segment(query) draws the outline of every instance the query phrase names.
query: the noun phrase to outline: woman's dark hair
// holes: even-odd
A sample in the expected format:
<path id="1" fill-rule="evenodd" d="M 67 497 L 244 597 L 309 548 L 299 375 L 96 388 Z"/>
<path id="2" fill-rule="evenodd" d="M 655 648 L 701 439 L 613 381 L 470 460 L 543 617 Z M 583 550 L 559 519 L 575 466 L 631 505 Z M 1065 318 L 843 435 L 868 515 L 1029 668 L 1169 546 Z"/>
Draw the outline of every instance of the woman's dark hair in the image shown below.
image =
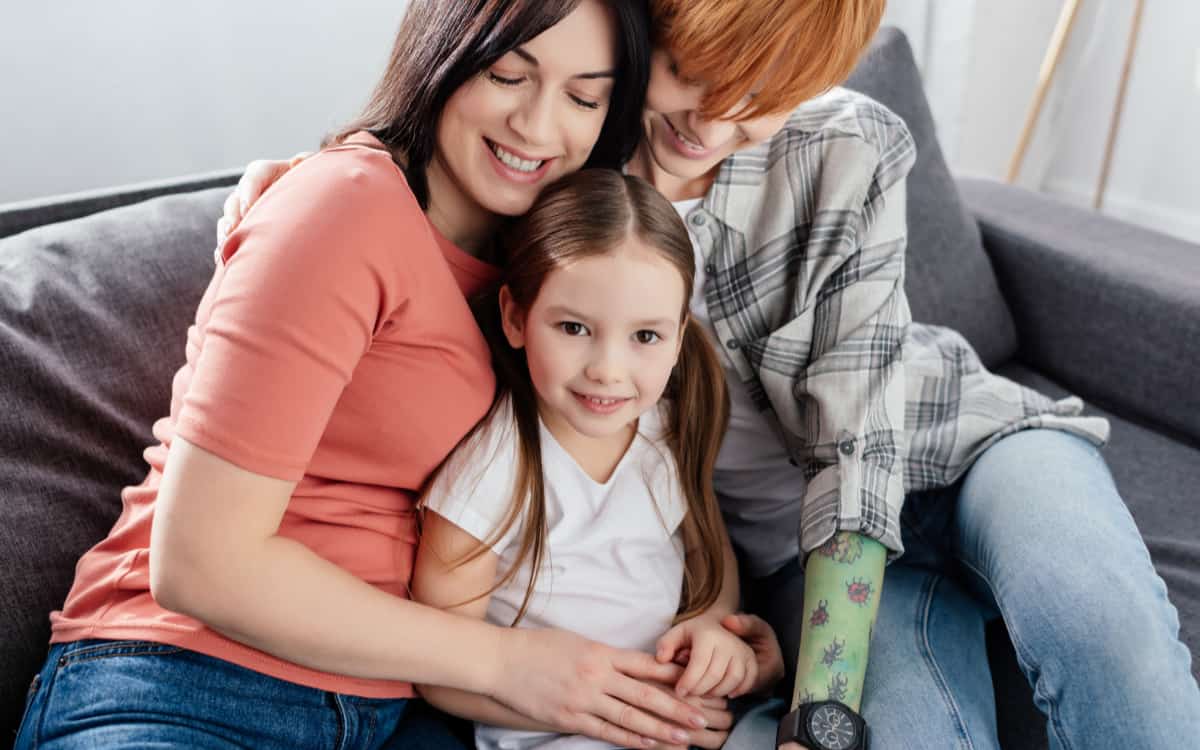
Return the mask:
<path id="1" fill-rule="evenodd" d="M 614 253 L 631 235 L 639 238 L 677 269 L 685 285 L 679 319 L 684 323 L 680 353 L 664 393 L 666 441 L 675 463 L 688 510 L 681 525 L 685 548 L 685 576 L 677 620 L 688 619 L 707 609 L 717 599 L 724 576 L 724 529 L 712 484 L 712 476 L 720 444 L 728 423 L 729 399 L 722 365 L 704 329 L 687 313 L 694 280 L 694 254 L 685 226 L 670 202 L 642 179 L 606 169 L 587 169 L 562 177 L 542 191 L 532 208 L 504 232 L 505 271 L 503 281 L 519 310 L 529 311 L 550 273 L 580 259 Z M 532 569 L 517 621 L 526 613 L 547 548 L 547 521 L 537 399 L 523 351 L 510 347 L 500 321 L 498 294 L 492 293 L 476 301 L 476 315 L 492 350 L 498 388 L 491 411 L 462 443 L 466 445 L 477 431 L 497 417 L 501 403 L 511 396 L 517 446 L 516 477 L 509 511 L 490 537 L 454 564 L 463 564 L 483 554 L 521 520 L 517 553 L 507 573 L 481 596 L 488 595 L 515 578 L 525 560 Z"/>
<path id="2" fill-rule="evenodd" d="M 400 27 L 387 68 L 361 115 L 327 141 L 337 143 L 357 131 L 368 130 L 388 147 L 404 171 L 413 192 L 422 208 L 428 208 L 428 185 L 425 173 L 434 153 L 438 123 L 446 102 L 460 87 L 512 50 L 526 43 L 566 18 L 576 7 L 580 0 L 412 0 Z M 646 0 L 606 0 L 617 26 L 616 74 L 609 109 L 598 139 L 585 166 L 618 168 L 630 158 L 641 134 L 641 121 L 650 63 L 650 22 Z"/>

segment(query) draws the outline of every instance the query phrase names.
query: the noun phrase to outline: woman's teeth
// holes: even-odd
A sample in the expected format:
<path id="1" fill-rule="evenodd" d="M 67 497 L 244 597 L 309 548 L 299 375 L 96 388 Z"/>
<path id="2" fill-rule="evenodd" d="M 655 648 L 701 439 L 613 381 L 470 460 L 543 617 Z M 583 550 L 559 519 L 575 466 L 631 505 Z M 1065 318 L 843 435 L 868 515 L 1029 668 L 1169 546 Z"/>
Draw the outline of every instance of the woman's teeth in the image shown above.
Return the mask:
<path id="1" fill-rule="evenodd" d="M 704 146 L 696 143 L 688 138 L 683 134 L 667 119 L 668 125 L 679 140 L 690 149 L 697 152 L 702 152 L 706 150 Z"/>
<path id="2" fill-rule="evenodd" d="M 524 160 L 505 150 L 496 144 L 490 143 L 491 149 L 498 159 L 507 166 L 515 170 L 528 173 L 533 172 L 540 168 L 545 162 L 544 160 L 536 161 Z"/>

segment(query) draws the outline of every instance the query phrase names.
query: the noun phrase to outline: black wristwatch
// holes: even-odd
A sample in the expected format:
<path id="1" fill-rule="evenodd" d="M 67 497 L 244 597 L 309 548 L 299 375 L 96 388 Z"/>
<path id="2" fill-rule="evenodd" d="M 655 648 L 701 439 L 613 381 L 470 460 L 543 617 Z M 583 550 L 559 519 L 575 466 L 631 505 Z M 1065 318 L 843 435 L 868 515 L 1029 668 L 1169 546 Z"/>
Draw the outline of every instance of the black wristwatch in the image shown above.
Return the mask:
<path id="1" fill-rule="evenodd" d="M 795 742 L 811 750 L 867 750 L 869 746 L 867 726 L 862 717 L 843 703 L 836 701 L 820 701 L 801 705 L 783 717 L 778 727 L 776 747 L 788 742 Z"/>

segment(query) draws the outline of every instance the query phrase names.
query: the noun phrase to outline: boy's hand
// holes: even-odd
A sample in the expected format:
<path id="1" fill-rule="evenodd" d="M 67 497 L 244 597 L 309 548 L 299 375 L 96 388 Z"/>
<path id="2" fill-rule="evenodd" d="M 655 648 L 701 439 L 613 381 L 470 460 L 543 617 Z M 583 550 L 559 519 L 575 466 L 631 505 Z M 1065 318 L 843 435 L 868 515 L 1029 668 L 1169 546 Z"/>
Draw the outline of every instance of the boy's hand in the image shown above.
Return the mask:
<path id="1" fill-rule="evenodd" d="M 746 691 L 752 693 L 768 693 L 784 675 L 785 671 L 781 649 L 775 633 L 769 624 L 760 618 L 749 614 L 738 613 L 728 615 L 721 620 L 722 626 L 742 639 L 754 652 L 757 665 L 757 682 Z"/>
<path id="2" fill-rule="evenodd" d="M 684 672 L 676 683 L 675 691 L 678 696 L 735 697 L 748 693 L 758 681 L 759 668 L 754 649 L 714 617 L 702 615 L 673 626 L 658 640 L 655 658 L 662 663 L 677 661 L 686 664 Z"/>

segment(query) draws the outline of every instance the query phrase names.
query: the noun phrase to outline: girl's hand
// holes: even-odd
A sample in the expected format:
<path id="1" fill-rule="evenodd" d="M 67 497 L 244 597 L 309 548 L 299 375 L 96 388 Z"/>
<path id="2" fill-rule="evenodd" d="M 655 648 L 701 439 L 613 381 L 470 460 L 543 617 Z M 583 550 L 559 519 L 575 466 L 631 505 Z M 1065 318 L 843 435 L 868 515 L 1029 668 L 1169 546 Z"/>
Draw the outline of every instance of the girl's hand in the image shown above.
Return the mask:
<path id="1" fill-rule="evenodd" d="M 754 615 L 738 613 L 729 615 L 721 620 L 722 626 L 742 639 L 754 652 L 758 670 L 757 682 L 746 692 L 755 693 L 769 692 L 784 675 L 785 671 L 781 649 L 775 633 L 768 623 Z M 799 747 L 790 742 L 793 750 Z"/>
<path id="2" fill-rule="evenodd" d="M 704 711 L 659 688 L 654 683 L 674 684 L 683 670 L 675 664 L 657 662 L 649 654 L 612 648 L 562 630 L 516 628 L 505 631 L 495 674 L 490 676 L 488 695 L 515 710 L 564 733 L 581 734 L 621 747 L 634 748 L 695 744 L 697 739 L 704 739 L 709 720 Z"/>
<path id="3" fill-rule="evenodd" d="M 254 202 L 285 173 L 310 156 L 312 152 L 301 152 L 288 161 L 257 160 L 250 163 L 240 179 L 235 189 L 225 201 L 222 215 L 217 225 L 217 243 L 218 247 L 224 244 L 225 240 L 240 222 Z"/>
<path id="4" fill-rule="evenodd" d="M 678 696 L 735 697 L 748 693 L 758 681 L 759 668 L 754 650 L 736 634 L 722 625 L 721 621 L 712 616 L 702 615 L 676 625 L 660 638 L 657 645 L 656 658 L 662 663 L 686 660 L 686 669 L 674 687 Z"/>

